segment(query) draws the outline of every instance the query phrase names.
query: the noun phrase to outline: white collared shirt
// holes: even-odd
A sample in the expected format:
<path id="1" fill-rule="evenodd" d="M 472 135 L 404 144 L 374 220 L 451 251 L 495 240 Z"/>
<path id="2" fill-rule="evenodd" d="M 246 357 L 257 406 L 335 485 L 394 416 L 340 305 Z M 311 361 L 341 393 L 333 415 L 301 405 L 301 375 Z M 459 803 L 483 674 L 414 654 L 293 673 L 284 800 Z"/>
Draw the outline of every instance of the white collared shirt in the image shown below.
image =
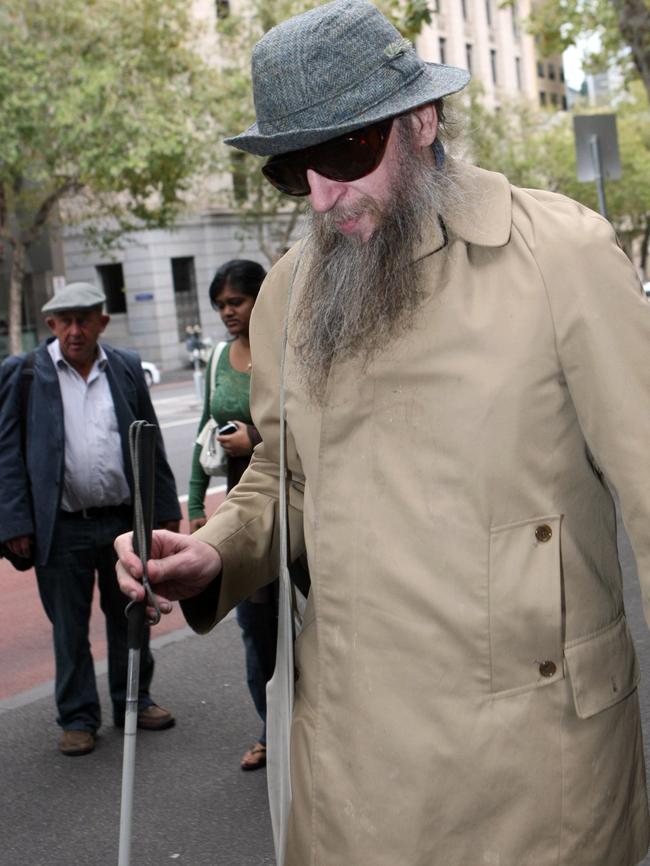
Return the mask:
<path id="1" fill-rule="evenodd" d="M 61 506 L 65 511 L 77 511 L 85 508 L 123 504 L 130 501 L 130 492 L 125 472 L 121 441 L 114 405 L 106 372 L 107 358 L 103 348 L 98 343 L 98 355 L 86 381 L 65 359 L 61 351 L 59 340 L 55 338 L 47 347 L 57 371 L 64 411 L 65 451 L 64 483 Z"/>

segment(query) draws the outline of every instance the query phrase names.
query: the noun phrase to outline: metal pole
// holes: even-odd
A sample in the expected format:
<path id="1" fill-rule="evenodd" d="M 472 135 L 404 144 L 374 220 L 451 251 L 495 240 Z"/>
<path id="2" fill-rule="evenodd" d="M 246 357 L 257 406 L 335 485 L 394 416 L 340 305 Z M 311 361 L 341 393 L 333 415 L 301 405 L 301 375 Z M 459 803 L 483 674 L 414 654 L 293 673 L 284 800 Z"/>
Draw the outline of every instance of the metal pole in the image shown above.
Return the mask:
<path id="1" fill-rule="evenodd" d="M 602 216 L 607 218 L 607 213 L 605 195 L 604 181 L 602 169 L 602 163 L 600 151 L 599 139 L 597 134 L 592 134 L 589 139 L 589 144 L 599 202 L 599 210 Z"/>
<path id="2" fill-rule="evenodd" d="M 130 866 L 131 835 L 134 791 L 135 757 L 138 705 L 140 657 L 140 649 L 129 649 L 126 708 L 125 715 L 121 802 L 118 866 Z M 142 619 L 144 625 L 144 604 L 142 604 Z M 128 627 L 131 632 L 131 619 Z"/>
<path id="3" fill-rule="evenodd" d="M 131 836 L 135 773 L 135 754 L 138 712 L 140 659 L 145 626 L 146 600 L 137 603 L 131 602 L 126 609 L 128 624 L 128 646 L 129 650 L 124 728 L 124 738 L 118 866 L 130 866 Z M 134 421 L 129 430 L 129 440 L 134 482 L 134 523 L 133 546 L 135 552 L 143 562 L 143 583 L 150 599 L 150 589 L 146 573 L 146 564 L 151 555 L 154 497 L 156 426 L 142 421 Z"/>

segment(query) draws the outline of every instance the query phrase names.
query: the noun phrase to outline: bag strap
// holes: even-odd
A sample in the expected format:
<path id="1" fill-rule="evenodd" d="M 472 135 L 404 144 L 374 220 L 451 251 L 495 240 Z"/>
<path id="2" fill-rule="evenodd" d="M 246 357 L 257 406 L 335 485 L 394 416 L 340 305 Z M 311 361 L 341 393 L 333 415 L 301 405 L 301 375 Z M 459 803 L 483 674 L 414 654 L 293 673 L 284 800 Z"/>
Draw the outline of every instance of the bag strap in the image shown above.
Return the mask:
<path id="1" fill-rule="evenodd" d="M 212 400 L 212 396 L 214 393 L 214 389 L 217 382 L 217 368 L 219 365 L 219 360 L 224 350 L 228 344 L 225 339 L 220 342 L 222 343 L 217 343 L 217 346 L 210 359 L 210 400 Z"/>
<path id="2" fill-rule="evenodd" d="M 285 407 L 286 401 L 285 370 L 290 308 L 293 289 L 305 242 L 303 238 L 297 255 L 288 289 L 283 328 L 280 362 L 279 423 L 280 444 L 279 465 L 279 515 L 280 553 L 277 645 L 275 670 L 272 678 L 267 685 L 267 740 L 269 747 L 267 762 L 267 780 L 273 837 L 277 865 L 283 866 L 285 857 L 288 821 L 292 798 L 290 756 L 290 737 L 291 721 L 294 698 L 294 625 L 293 596 L 288 565 L 288 551 L 287 488 L 288 479 L 286 455 L 286 430 Z"/>
<path id="3" fill-rule="evenodd" d="M 211 403 L 216 384 L 216 377 L 218 362 L 227 344 L 227 341 L 222 341 L 217 346 L 212 354 L 210 361 L 209 378 L 210 376 L 210 388 L 208 404 L 208 409 Z"/>

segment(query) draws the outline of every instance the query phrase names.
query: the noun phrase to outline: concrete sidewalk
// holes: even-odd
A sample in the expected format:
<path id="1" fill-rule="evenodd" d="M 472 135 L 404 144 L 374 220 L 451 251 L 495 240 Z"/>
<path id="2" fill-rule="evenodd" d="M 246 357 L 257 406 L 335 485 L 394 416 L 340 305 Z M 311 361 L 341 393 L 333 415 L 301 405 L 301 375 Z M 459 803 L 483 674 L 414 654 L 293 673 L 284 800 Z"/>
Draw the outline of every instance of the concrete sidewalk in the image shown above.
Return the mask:
<path id="1" fill-rule="evenodd" d="M 175 712 L 177 726 L 166 732 L 137 732 L 136 771 L 131 866 L 159 866 L 168 862 L 196 866 L 271 866 L 274 861 L 267 802 L 265 770 L 245 774 L 239 767 L 239 756 L 257 739 L 261 728 L 245 684 L 243 648 L 237 623 L 231 616 L 207 636 L 196 636 L 187 627 L 153 639 L 156 668 L 153 696 L 159 703 Z M 61 755 L 56 747 L 59 734 L 52 695 L 47 694 L 6 709 L 0 716 L 0 763 L 3 769 L 0 796 L 0 865 L 10 866 L 117 866 L 122 765 L 122 733 L 109 725 L 100 729 L 96 751 L 90 755 L 72 758 Z M 111 720 L 105 673 L 98 680 L 105 719 Z"/>

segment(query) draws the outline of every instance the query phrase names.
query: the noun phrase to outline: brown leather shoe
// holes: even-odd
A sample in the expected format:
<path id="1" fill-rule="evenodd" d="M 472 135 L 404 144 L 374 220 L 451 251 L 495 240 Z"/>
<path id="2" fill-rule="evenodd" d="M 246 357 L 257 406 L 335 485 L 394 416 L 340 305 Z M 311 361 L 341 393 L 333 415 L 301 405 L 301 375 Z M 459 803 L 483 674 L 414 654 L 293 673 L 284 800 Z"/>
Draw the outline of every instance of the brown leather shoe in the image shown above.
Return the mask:
<path id="1" fill-rule="evenodd" d="M 143 710 L 139 711 L 138 716 L 138 727 L 142 729 L 155 731 L 162 730 L 172 727 L 175 723 L 175 718 L 169 711 L 157 705 L 153 704 Z"/>
<path id="2" fill-rule="evenodd" d="M 59 749 L 64 755 L 71 756 L 79 756 L 87 754 L 93 751 L 95 747 L 95 738 L 91 732 L 84 730 L 65 730 L 59 744 Z"/>

